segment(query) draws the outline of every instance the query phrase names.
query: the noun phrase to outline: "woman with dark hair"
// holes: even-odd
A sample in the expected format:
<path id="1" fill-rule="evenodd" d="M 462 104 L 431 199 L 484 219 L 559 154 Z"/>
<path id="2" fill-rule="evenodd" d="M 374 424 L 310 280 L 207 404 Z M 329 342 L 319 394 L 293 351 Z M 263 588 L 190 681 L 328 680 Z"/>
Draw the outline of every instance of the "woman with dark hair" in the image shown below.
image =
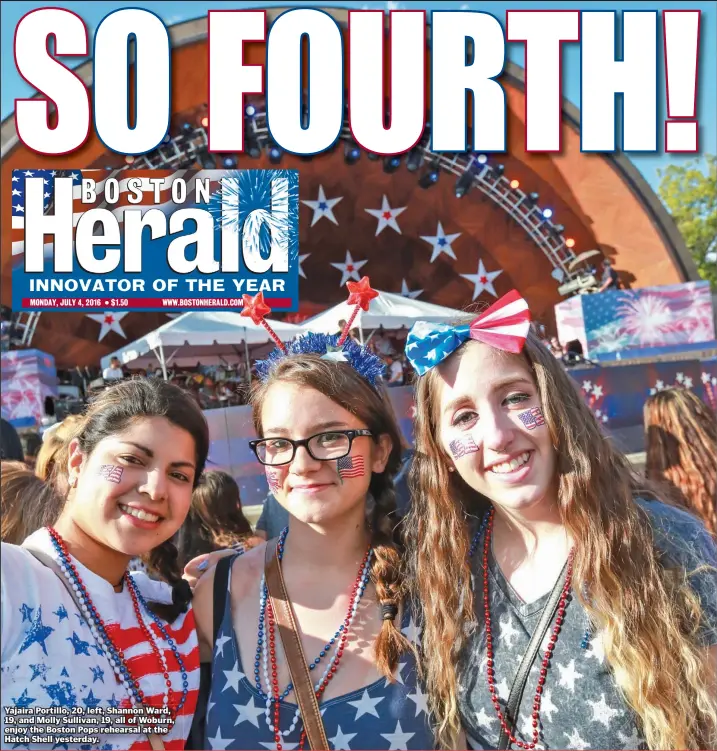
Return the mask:
<path id="1" fill-rule="evenodd" d="M 389 400 L 377 379 L 383 368 L 380 359 L 353 341 L 345 330 L 343 337 L 312 334 L 283 346 L 258 366 L 260 378 L 251 395 L 254 424 L 259 439 L 249 442 L 266 474 L 271 491 L 290 514 L 288 526 L 276 540 L 258 546 L 231 562 L 228 591 L 214 594 L 214 571 L 207 572 L 195 589 L 195 605 L 203 659 L 212 659 L 212 678 L 204 746 L 233 749 L 304 748 L 311 718 L 301 716 L 294 688 L 264 576 L 266 549 L 281 571 L 297 625 L 295 632 L 306 657 L 319 722 L 333 748 L 426 749 L 435 745 L 418 677 L 414 645 L 417 635 L 416 621 L 402 599 L 401 548 L 394 538 L 395 500 L 393 480 L 401 461 L 401 436 Z M 219 594 L 225 595 L 224 618 L 214 625 L 212 601 Z"/>
<path id="2" fill-rule="evenodd" d="M 0 418 L 0 459 L 24 462 L 24 453 L 21 440 L 14 426 L 4 418 Z"/>
<path id="3" fill-rule="evenodd" d="M 179 564 L 182 568 L 191 560 L 198 556 L 218 550 L 232 549 L 244 552 L 262 541 L 253 537 L 251 526 L 242 511 L 239 488 L 233 477 L 224 471 L 211 470 L 204 473 L 193 492 L 190 511 L 177 537 L 176 543 L 179 553 Z"/>
<path id="4" fill-rule="evenodd" d="M 57 518 L 61 509 L 61 503 L 52 486 L 45 483 L 36 476 L 33 471 L 22 462 L 10 461 L 3 461 L 0 465 L 0 521 L 2 542 L 19 545 L 28 536 L 43 526 L 53 523 Z"/>
<path id="5" fill-rule="evenodd" d="M 472 748 L 594 748 L 715 749 L 717 722 L 717 547 L 703 525 L 691 515 L 657 500 L 606 436 L 561 365 L 530 330 L 527 303 L 514 291 L 472 321 L 457 326 L 415 323 L 405 349 L 418 375 L 416 394 L 416 453 L 412 467 L 413 504 L 407 519 L 407 544 L 413 590 L 423 609 L 423 642 L 429 706 L 435 713 L 440 744 L 450 747 L 463 728 Z"/>
<path id="6" fill-rule="evenodd" d="M 657 392 L 646 400 L 644 407 L 644 421 L 646 437 L 646 475 L 649 480 L 664 484 L 685 507 L 699 515 L 712 533 L 717 535 L 717 417 L 707 405 L 688 389 L 677 387 Z"/>
<path id="7" fill-rule="evenodd" d="M 102 392 L 90 406 L 68 449 L 69 494 L 55 524 L 36 531 L 20 547 L 2 543 L 2 672 L 13 677 L 2 682 L 3 738 L 10 728 L 5 712 L 11 707 L 54 706 L 78 708 L 79 714 L 100 707 L 121 719 L 134 710 L 159 723 L 140 728 L 136 719 L 123 725 L 122 734 L 98 732 L 99 741 L 112 747 L 135 748 L 166 748 L 183 749 L 191 725 L 199 681 L 199 656 L 188 585 L 176 577 L 176 549 L 169 541 L 183 523 L 189 509 L 192 490 L 205 466 L 209 443 L 207 423 L 191 398 L 182 390 L 158 380 L 133 380 L 115 385 Z M 126 569 L 131 558 L 151 552 L 152 564 L 175 584 L 174 589 L 139 574 L 130 575 Z"/>

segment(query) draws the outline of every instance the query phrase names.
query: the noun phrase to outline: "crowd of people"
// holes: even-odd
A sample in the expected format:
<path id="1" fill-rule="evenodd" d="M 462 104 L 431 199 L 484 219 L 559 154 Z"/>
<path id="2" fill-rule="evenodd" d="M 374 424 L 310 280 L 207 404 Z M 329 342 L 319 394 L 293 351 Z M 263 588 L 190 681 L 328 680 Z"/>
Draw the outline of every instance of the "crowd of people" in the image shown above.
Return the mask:
<path id="1" fill-rule="evenodd" d="M 258 363 L 249 396 L 256 436 L 249 444 L 266 475 L 270 497 L 255 531 L 244 516 L 237 482 L 225 473 L 207 469 L 208 425 L 192 388 L 155 377 L 120 378 L 97 394 L 84 411 L 45 432 L 32 469 L 5 422 L 2 433 L 2 698 L 4 735 L 8 708 L 37 706 L 167 708 L 161 731 L 103 733 L 95 748 L 402 748 L 714 748 L 717 741 L 717 432 L 714 413 L 688 391 L 677 388 L 657 393 L 645 406 L 647 474 L 641 477 L 604 433 L 560 361 L 528 324 L 527 306 L 513 293 L 477 318 L 474 339 L 458 328 L 416 324 L 401 345 L 380 331 L 367 346 L 326 336 L 299 341 Z M 385 390 L 387 357 L 401 363 L 402 377 L 416 388 L 415 447 L 406 447 Z M 500 304 L 519 310 L 501 329 Z M 282 600 L 296 622 L 292 627 L 276 604 Z M 277 570 L 284 594 L 275 592 Z"/>

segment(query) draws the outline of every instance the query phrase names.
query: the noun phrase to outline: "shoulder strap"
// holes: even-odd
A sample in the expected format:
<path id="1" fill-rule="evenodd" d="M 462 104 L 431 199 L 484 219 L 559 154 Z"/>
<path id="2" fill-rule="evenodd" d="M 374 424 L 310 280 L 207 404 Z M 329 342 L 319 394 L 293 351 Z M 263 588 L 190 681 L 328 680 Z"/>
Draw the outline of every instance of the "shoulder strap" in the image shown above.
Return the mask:
<path id="1" fill-rule="evenodd" d="M 83 606 L 77 594 L 70 586 L 59 565 L 52 557 L 33 542 L 25 540 L 21 546 L 26 549 L 41 563 L 49 569 L 53 571 L 69 593 L 82 617 L 87 621 L 87 619 L 83 611 Z M 152 751 L 162 751 L 166 748 L 160 735 L 156 733 L 147 733 L 147 737 Z"/>
<path id="2" fill-rule="evenodd" d="M 544 638 L 549 628 L 557 609 L 564 584 L 567 567 L 567 561 L 551 592 L 548 600 L 542 612 L 540 620 L 535 630 L 516 674 L 510 691 L 505 714 L 507 723 L 511 730 L 515 728 L 518 718 L 518 713 L 530 670 Z M 497 749 L 508 749 L 510 745 L 510 740 L 505 729 L 501 729 Z"/>
<path id="3" fill-rule="evenodd" d="M 278 629 L 304 726 L 312 751 L 330 751 L 316 696 L 311 679 L 291 604 L 287 594 L 279 560 L 277 553 L 277 539 L 267 542 L 265 560 L 265 577 L 274 616 Z"/>
<path id="4" fill-rule="evenodd" d="M 213 644 L 216 644 L 221 624 L 224 618 L 231 565 L 237 556 L 225 556 L 220 558 L 216 565 L 214 576 L 213 601 Z"/>

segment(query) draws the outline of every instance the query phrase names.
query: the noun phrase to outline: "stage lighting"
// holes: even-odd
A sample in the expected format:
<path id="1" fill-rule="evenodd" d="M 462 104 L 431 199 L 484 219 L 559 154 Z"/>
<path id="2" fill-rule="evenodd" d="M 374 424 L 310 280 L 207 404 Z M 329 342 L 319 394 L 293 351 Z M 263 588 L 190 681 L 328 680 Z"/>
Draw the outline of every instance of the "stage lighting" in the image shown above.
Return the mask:
<path id="1" fill-rule="evenodd" d="M 129 165 L 131 165 L 135 160 L 134 156 L 128 155 L 125 158 L 125 162 Z"/>
<path id="2" fill-rule="evenodd" d="M 488 157 L 484 154 L 480 154 L 477 158 L 477 162 L 482 165 L 486 164 L 488 160 Z"/>
<path id="3" fill-rule="evenodd" d="M 553 215 L 553 210 L 549 208 L 545 208 L 542 213 L 543 218 L 547 220 L 548 219 L 550 219 Z"/>
<path id="4" fill-rule="evenodd" d="M 423 153 L 420 147 L 416 147 L 409 152 L 406 161 L 406 167 L 409 172 L 416 172 L 421 167 L 423 160 Z"/>
<path id="5" fill-rule="evenodd" d="M 260 158 L 262 151 L 257 138 L 256 135 L 252 133 L 247 123 L 246 122 L 245 137 L 246 144 L 245 147 L 245 151 L 251 158 L 256 159 Z"/>
<path id="6" fill-rule="evenodd" d="M 469 192 L 473 184 L 473 176 L 471 172 L 464 172 L 459 178 L 456 183 L 455 190 L 455 195 L 457 198 L 461 198 Z"/>
<path id="7" fill-rule="evenodd" d="M 193 132 L 194 128 L 192 124 L 188 122 L 183 122 L 180 129 L 186 133 Z"/>
<path id="8" fill-rule="evenodd" d="M 397 155 L 394 156 L 386 157 L 383 162 L 383 171 L 389 174 L 395 172 L 399 168 L 401 161 L 401 157 Z"/>
<path id="9" fill-rule="evenodd" d="M 245 108 L 245 113 L 248 117 L 253 118 L 256 114 L 257 111 L 255 106 L 252 104 L 247 104 Z"/>
<path id="10" fill-rule="evenodd" d="M 372 161 L 377 161 L 380 159 L 380 155 L 373 152 L 367 152 L 367 158 Z"/>
<path id="11" fill-rule="evenodd" d="M 564 225 L 560 224 L 558 224 L 552 226 L 552 230 L 556 233 L 558 234 L 562 234 L 563 233 L 565 229 Z"/>
<path id="12" fill-rule="evenodd" d="M 275 144 L 271 144 L 268 148 L 269 159 L 272 164 L 278 164 L 281 162 L 283 155 L 283 150 Z"/>
<path id="13" fill-rule="evenodd" d="M 209 120 L 207 116 L 206 116 L 201 119 L 201 123 L 202 127 L 207 128 L 209 124 Z"/>
<path id="14" fill-rule="evenodd" d="M 439 168 L 435 165 L 431 165 L 420 178 L 418 182 L 419 186 L 424 189 L 430 188 L 432 186 L 438 181 L 440 173 Z"/>
<path id="15" fill-rule="evenodd" d="M 520 182 L 516 179 L 515 179 L 510 182 L 510 185 L 511 189 L 518 189 L 520 186 Z"/>
<path id="16" fill-rule="evenodd" d="M 215 157 L 206 150 L 203 150 L 198 153 L 197 159 L 200 165 L 204 169 L 216 169 L 216 165 L 217 166 Z"/>
<path id="17" fill-rule="evenodd" d="M 575 240 L 572 238 L 567 238 L 565 242 L 566 246 L 569 248 L 573 248 L 575 245 Z"/>
<path id="18" fill-rule="evenodd" d="M 346 164 L 351 166 L 355 164 L 359 160 L 361 155 L 361 151 L 359 147 L 354 143 L 349 142 L 345 144 L 344 153 L 344 159 Z"/>
<path id="19" fill-rule="evenodd" d="M 230 155 L 223 158 L 223 165 L 225 169 L 232 169 L 236 168 L 237 164 L 237 159 L 233 156 Z"/>
<path id="20" fill-rule="evenodd" d="M 504 171 L 505 168 L 503 164 L 496 164 L 491 167 L 492 171 L 499 177 L 503 175 Z"/>

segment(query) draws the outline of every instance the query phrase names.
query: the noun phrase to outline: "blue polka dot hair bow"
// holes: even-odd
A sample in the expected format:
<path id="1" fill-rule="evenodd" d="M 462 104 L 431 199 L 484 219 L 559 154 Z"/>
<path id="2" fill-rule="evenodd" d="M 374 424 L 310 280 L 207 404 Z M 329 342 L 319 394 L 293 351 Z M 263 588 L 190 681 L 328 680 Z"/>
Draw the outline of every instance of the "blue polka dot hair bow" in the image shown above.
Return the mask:
<path id="1" fill-rule="evenodd" d="M 405 352 L 407 357 L 418 374 L 422 375 L 442 362 L 467 340 L 473 339 L 502 350 L 517 354 L 521 352 L 528 334 L 531 317 L 527 304 L 517 291 L 513 290 L 505 295 L 471 322 L 467 324 L 455 326 L 420 321 L 413 325 L 408 335 Z"/>

